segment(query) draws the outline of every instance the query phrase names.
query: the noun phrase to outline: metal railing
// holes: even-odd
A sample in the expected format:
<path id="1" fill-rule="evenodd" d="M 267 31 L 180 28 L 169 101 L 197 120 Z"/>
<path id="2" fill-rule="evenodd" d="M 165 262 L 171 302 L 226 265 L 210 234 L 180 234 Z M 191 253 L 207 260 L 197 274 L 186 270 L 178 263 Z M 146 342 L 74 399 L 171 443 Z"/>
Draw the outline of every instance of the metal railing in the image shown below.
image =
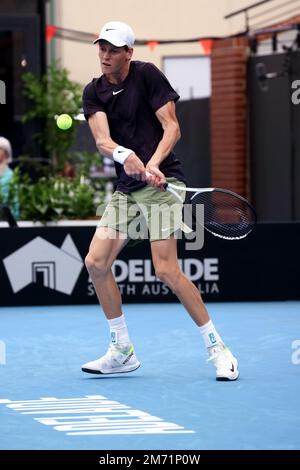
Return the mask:
<path id="1" fill-rule="evenodd" d="M 229 19 L 237 16 L 243 14 L 245 19 L 245 31 L 246 33 L 254 30 L 258 28 L 262 28 L 270 26 L 275 22 L 279 23 L 287 19 L 300 14 L 300 0 L 288 0 L 284 1 L 280 0 L 264 0 L 257 2 L 238 10 L 232 12 L 223 17 L 225 19 Z M 271 4 L 267 9 L 263 6 L 267 4 Z"/>

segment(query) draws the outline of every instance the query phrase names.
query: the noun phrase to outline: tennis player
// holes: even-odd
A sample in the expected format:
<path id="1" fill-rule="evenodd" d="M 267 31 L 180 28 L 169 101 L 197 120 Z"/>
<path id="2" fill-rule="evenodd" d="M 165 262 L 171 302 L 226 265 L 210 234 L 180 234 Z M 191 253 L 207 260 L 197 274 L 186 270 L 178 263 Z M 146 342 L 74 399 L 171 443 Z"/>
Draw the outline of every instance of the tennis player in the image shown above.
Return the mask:
<path id="1" fill-rule="evenodd" d="M 163 190 L 163 186 L 167 181 L 184 186 L 185 182 L 180 162 L 175 156 L 173 149 L 180 136 L 180 130 L 175 111 L 175 104 L 179 97 L 166 78 L 153 64 L 132 60 L 134 40 L 134 33 L 127 24 L 116 21 L 105 23 L 96 41 L 99 47 L 99 56 L 102 75 L 92 80 L 84 89 L 83 98 L 84 113 L 100 153 L 114 160 L 118 179 L 116 190 L 101 219 L 90 246 L 86 261 L 86 265 L 110 328 L 110 345 L 105 355 L 82 366 L 84 373 L 107 374 L 135 371 L 140 365 L 131 341 L 122 309 L 121 296 L 111 269 L 114 260 L 130 239 L 128 227 L 141 216 L 147 225 L 156 276 L 174 292 L 199 328 L 209 355 L 216 368 L 216 380 L 236 380 L 239 374 L 237 361 L 220 337 L 211 320 L 198 290 L 180 269 L 177 258 L 177 244 L 176 233 L 184 226 L 182 222 L 182 207 L 172 193 Z M 168 220 L 168 226 L 164 226 L 164 219 L 158 227 L 157 222 L 152 220 L 156 211 L 150 211 L 154 207 L 173 207 L 175 202 L 179 207 Z M 131 208 L 142 207 L 140 214 Z"/>

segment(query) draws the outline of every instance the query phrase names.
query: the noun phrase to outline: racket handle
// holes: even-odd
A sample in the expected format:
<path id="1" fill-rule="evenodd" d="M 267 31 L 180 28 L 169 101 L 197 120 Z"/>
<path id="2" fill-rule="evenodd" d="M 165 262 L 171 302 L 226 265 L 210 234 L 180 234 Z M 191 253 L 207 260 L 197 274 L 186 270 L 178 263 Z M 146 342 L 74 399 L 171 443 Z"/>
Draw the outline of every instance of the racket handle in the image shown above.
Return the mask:
<path id="1" fill-rule="evenodd" d="M 171 187 L 167 181 L 163 186 L 165 191 L 170 191 L 179 201 L 182 204 L 184 201 L 176 191 L 176 186 L 174 187 L 171 183 Z M 151 174 L 150 173 L 146 171 L 146 176 L 151 176 Z M 178 189 L 180 189 L 179 187 Z"/>
<path id="2" fill-rule="evenodd" d="M 165 190 L 165 192 L 168 188 L 168 183 L 165 183 L 163 186 Z M 146 171 L 146 176 L 149 176 L 147 177 L 152 176 L 151 173 L 150 173 Z"/>

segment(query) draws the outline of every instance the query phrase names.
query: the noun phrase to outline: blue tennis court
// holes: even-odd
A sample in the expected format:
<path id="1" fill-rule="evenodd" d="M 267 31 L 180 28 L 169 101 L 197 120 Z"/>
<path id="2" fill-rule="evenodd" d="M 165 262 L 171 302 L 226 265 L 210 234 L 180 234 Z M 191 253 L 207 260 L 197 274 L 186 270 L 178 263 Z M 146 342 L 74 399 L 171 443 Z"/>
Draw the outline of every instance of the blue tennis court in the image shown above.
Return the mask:
<path id="1" fill-rule="evenodd" d="M 267 303 L 210 303 L 208 308 L 216 326 L 239 360 L 240 378 L 235 382 L 216 382 L 213 365 L 206 362 L 207 356 L 199 332 L 180 304 L 145 304 L 125 305 L 124 310 L 132 339 L 142 367 L 130 374 L 107 376 L 95 376 L 82 373 L 80 367 L 84 362 L 95 359 L 105 352 L 108 344 L 108 330 L 106 321 L 98 306 L 0 308 L 1 339 L 0 449 L 186 449 L 299 449 L 300 403 L 300 302 Z"/>

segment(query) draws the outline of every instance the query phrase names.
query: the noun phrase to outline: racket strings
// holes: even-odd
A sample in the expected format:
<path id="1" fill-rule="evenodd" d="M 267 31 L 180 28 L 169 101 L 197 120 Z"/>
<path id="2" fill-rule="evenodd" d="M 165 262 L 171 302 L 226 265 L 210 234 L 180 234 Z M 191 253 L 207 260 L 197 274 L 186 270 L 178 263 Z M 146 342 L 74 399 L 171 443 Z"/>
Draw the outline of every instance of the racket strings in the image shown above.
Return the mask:
<path id="1" fill-rule="evenodd" d="M 220 237 L 230 239 L 234 239 L 243 238 L 251 232 L 255 226 L 256 220 L 255 213 L 250 205 L 242 198 L 237 195 L 225 192 L 215 190 L 211 192 L 200 192 L 195 194 L 191 200 L 194 215 L 196 218 L 196 207 L 199 203 L 204 205 L 204 226 L 207 230 Z"/>

